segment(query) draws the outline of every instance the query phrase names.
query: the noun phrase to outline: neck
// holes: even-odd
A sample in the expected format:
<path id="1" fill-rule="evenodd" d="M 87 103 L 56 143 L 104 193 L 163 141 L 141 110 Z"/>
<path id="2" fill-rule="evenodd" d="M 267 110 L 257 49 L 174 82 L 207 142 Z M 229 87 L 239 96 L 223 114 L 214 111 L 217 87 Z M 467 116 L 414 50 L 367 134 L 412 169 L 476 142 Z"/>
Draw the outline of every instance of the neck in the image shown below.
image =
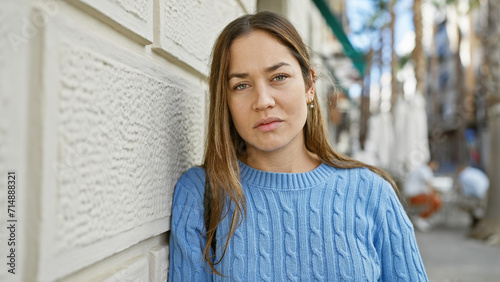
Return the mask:
<path id="1" fill-rule="evenodd" d="M 254 150 L 248 150 L 246 154 L 240 156 L 240 160 L 247 165 L 253 168 L 264 171 L 286 173 L 300 173 L 312 171 L 322 163 L 318 156 L 310 152 L 304 146 L 294 149 L 286 149 L 269 152 Z"/>

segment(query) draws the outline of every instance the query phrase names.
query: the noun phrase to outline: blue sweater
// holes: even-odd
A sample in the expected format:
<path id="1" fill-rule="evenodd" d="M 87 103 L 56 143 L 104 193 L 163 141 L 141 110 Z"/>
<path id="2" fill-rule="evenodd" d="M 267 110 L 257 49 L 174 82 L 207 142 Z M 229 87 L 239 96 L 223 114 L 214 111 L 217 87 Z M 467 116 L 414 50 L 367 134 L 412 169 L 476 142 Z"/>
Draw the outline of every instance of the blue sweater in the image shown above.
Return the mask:
<path id="1" fill-rule="evenodd" d="M 390 184 L 368 169 L 339 169 L 323 164 L 311 172 L 294 174 L 259 171 L 239 162 L 243 188 L 246 196 L 247 216 L 232 238 L 227 251 L 220 264 L 215 268 L 228 278 L 209 273 L 204 267 L 201 248 L 205 246 L 203 206 L 205 173 L 202 168 L 191 168 L 179 180 L 174 194 L 170 240 L 170 264 L 169 281 L 428 281 L 419 252 L 412 226 Z M 220 250 L 225 242 L 224 236 L 229 228 L 229 215 L 217 229 L 217 249 Z"/>

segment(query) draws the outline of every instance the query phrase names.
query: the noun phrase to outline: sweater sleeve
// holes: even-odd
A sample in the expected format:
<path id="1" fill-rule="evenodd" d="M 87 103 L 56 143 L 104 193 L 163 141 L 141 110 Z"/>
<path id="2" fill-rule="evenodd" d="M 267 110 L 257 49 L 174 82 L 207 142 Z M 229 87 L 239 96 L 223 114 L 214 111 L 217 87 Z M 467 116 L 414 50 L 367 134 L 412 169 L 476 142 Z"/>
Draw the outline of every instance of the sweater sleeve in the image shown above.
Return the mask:
<path id="1" fill-rule="evenodd" d="M 203 262 L 202 250 L 205 246 L 206 240 L 204 233 L 203 208 L 203 199 L 200 193 L 200 182 L 195 180 L 197 177 L 188 171 L 178 182 L 175 189 L 172 207 L 172 219 L 170 237 L 170 254 L 169 281 L 212 281 L 212 276 L 205 268 Z"/>
<path id="2" fill-rule="evenodd" d="M 377 217 L 378 231 L 376 232 L 375 245 L 380 259 L 382 271 L 381 281 L 428 281 L 428 280 L 418 248 L 413 227 L 393 189 L 387 181 L 382 181 L 381 205 Z"/>

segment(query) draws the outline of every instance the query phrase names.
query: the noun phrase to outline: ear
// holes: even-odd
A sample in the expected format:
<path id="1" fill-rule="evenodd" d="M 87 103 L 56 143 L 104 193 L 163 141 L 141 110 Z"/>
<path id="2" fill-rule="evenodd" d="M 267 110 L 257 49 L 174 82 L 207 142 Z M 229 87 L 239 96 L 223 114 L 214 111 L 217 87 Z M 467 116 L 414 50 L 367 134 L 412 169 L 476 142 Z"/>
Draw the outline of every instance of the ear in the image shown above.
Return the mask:
<path id="1" fill-rule="evenodd" d="M 314 69 L 311 69 L 310 73 L 310 77 L 309 79 L 310 83 L 309 87 L 306 91 L 306 93 L 307 103 L 311 103 L 314 99 L 315 95 L 315 89 L 316 73 Z"/>

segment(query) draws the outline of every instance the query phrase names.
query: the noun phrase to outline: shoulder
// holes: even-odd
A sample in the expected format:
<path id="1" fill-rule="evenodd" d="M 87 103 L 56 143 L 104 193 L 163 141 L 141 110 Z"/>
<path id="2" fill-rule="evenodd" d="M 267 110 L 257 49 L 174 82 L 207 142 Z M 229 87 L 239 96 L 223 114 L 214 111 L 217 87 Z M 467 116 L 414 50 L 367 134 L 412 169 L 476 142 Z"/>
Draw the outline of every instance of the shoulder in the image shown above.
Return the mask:
<path id="1" fill-rule="evenodd" d="M 194 183 L 205 182 L 205 170 L 201 167 L 197 166 L 189 168 L 185 173 L 182 174 L 182 175 L 178 182 L 184 183 L 182 182 Z"/>
<path id="2" fill-rule="evenodd" d="M 377 226 L 381 227 L 386 223 L 405 222 L 406 227 L 412 225 L 410 224 L 400 200 L 400 194 L 388 181 L 378 174 L 366 168 L 357 168 L 355 169 L 350 169 L 351 174 L 357 175 L 357 197 L 360 199 L 365 199 L 367 210 L 371 211 L 371 216 L 373 216 Z"/>
<path id="3" fill-rule="evenodd" d="M 420 176 L 421 175 L 425 177 L 432 176 L 433 174 L 433 172 L 431 168 L 427 165 L 422 165 L 419 169 Z"/>
<path id="4" fill-rule="evenodd" d="M 395 193 L 394 189 L 391 184 L 379 175 L 372 171 L 367 168 L 361 167 L 363 168 L 336 169 L 336 174 L 339 178 L 348 183 L 348 189 L 355 189 L 358 193 L 365 194 L 377 194 L 380 196 Z"/>
<path id="5" fill-rule="evenodd" d="M 176 185 L 174 199 L 178 197 L 194 197 L 197 201 L 202 201 L 204 196 L 205 182 L 205 172 L 203 168 L 199 167 L 192 167 L 181 176 Z"/>
<path id="6" fill-rule="evenodd" d="M 364 167 L 359 167 L 361 168 L 338 169 L 336 171 L 340 177 L 345 177 L 351 180 L 351 181 L 360 182 L 367 184 L 377 185 L 386 184 L 390 185 L 386 180 L 376 173 Z"/>
<path id="7" fill-rule="evenodd" d="M 411 178 L 412 181 L 416 181 L 418 183 L 422 181 L 424 181 L 432 177 L 433 176 L 433 172 L 431 168 L 427 165 L 421 165 L 417 167 L 414 170 L 409 173 L 408 178 Z"/>
<path id="8" fill-rule="evenodd" d="M 364 218 L 371 222 L 376 222 L 374 226 L 380 226 L 386 221 L 385 217 L 388 212 L 393 214 L 397 211 L 398 215 L 402 209 L 400 205 L 400 201 L 396 191 L 388 181 L 376 173 L 366 168 L 351 168 L 349 169 L 338 169 L 338 182 L 333 184 L 336 191 L 336 197 L 340 197 L 340 201 L 343 201 L 345 205 L 350 207 L 345 209 L 345 211 L 351 210 L 358 215 L 364 215 L 359 218 Z"/>
<path id="9" fill-rule="evenodd" d="M 480 169 L 473 167 L 468 167 L 463 170 L 463 172 L 466 174 L 476 174 L 480 175 L 481 174 L 485 174 Z"/>

